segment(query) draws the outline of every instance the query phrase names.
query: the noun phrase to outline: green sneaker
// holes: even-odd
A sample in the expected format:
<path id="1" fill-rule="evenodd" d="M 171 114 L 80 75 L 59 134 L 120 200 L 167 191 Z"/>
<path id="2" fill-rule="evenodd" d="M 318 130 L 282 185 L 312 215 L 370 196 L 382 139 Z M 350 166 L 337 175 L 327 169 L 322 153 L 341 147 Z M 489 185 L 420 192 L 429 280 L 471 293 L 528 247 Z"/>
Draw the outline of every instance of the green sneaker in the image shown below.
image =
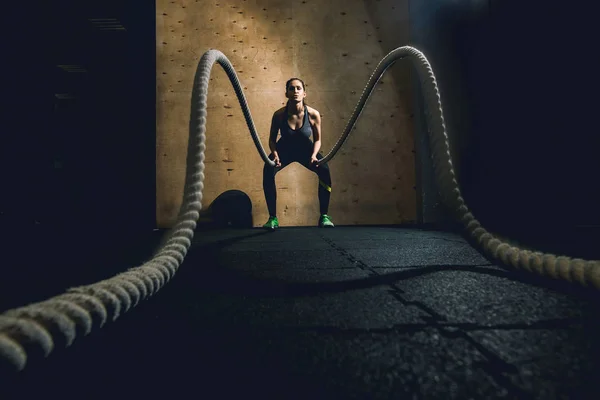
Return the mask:
<path id="1" fill-rule="evenodd" d="M 279 227 L 279 225 L 277 217 L 270 216 L 269 219 L 266 224 L 263 225 L 263 228 L 269 229 L 273 230 Z"/>
<path id="2" fill-rule="evenodd" d="M 324 214 L 320 216 L 319 225 L 319 227 L 334 227 L 334 225 L 330 218 L 327 214 Z"/>

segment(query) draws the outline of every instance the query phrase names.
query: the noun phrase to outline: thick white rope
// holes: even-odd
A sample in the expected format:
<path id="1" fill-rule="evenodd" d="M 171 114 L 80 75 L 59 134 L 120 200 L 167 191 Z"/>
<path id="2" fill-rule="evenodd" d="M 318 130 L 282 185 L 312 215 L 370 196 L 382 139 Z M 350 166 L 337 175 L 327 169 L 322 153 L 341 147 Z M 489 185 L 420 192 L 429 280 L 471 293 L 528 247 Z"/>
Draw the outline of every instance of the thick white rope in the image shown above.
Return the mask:
<path id="1" fill-rule="evenodd" d="M 190 248 L 202 204 L 204 172 L 206 115 L 209 78 L 214 62 L 219 63 L 227 74 L 234 88 L 255 144 L 263 161 L 274 167 L 274 162 L 269 160 L 254 126 L 240 83 L 231 63 L 220 51 L 210 50 L 205 53 L 199 62 L 194 81 L 192 93 L 186 175 L 183 199 L 176 223 L 168 232 L 150 260 L 140 266 L 128 270 L 109 279 L 85 286 L 68 289 L 66 293 L 43 301 L 7 311 L 0 315 L 0 362 L 6 362 L 16 370 L 24 370 L 29 354 L 50 355 L 56 343 L 65 346 L 72 344 L 78 334 L 87 335 L 96 327 L 102 327 L 107 320 L 116 320 L 120 315 L 156 293 L 174 276 Z M 369 80 L 344 132 L 331 151 L 319 163 L 330 161 L 347 139 L 377 82 L 391 65 L 400 58 L 409 57 L 418 72 L 424 93 L 435 174 L 443 200 L 465 226 L 467 231 L 491 258 L 514 267 L 600 289 L 600 262 L 582 260 L 523 250 L 497 238 L 485 230 L 469 211 L 462 197 L 455 177 L 436 80 L 430 65 L 424 55 L 413 47 L 405 46 L 393 50 L 381 61 Z"/>

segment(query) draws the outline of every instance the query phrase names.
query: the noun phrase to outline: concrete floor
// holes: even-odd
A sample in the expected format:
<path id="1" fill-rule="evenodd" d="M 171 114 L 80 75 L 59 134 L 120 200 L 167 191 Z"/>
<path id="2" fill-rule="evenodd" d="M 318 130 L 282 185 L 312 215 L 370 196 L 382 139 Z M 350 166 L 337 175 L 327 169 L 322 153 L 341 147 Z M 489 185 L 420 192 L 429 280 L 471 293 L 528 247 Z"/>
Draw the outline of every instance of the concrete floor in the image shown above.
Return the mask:
<path id="1" fill-rule="evenodd" d="M 577 288 L 523 275 L 493 265 L 459 235 L 449 232 L 401 227 L 338 227 L 334 229 L 284 228 L 272 233 L 257 229 L 199 232 L 185 261 L 174 278 L 159 293 L 110 324 L 40 362 L 33 362 L 25 371 L 5 382 L 2 398 L 31 398 L 36 394 L 66 398 L 173 398 L 352 399 L 517 399 L 600 398 L 595 380 L 598 363 L 600 327 L 597 298 Z"/>

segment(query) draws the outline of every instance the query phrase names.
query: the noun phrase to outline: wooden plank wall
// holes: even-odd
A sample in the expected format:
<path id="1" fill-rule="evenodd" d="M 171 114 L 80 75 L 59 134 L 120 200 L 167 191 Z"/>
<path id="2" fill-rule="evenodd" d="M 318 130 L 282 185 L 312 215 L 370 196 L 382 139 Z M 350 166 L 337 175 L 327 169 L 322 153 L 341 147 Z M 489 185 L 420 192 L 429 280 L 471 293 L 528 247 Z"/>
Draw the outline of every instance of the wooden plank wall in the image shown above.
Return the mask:
<path id="1" fill-rule="evenodd" d="M 192 83 L 198 62 L 203 53 L 213 48 L 222 51 L 233 64 L 243 85 L 252 115 L 264 147 L 268 151 L 268 134 L 272 113 L 285 103 L 285 81 L 292 77 L 301 77 L 307 85 L 306 103 L 319 110 L 323 118 L 322 154 L 326 154 L 341 135 L 369 77 L 380 60 L 392 49 L 409 43 L 408 1 L 310 0 L 289 2 L 284 0 L 239 0 L 231 1 L 157 0 L 157 223 L 160 228 L 170 227 L 175 221 L 181 203 L 184 180 Z M 351 225 L 415 222 L 416 217 L 415 172 L 410 67 L 405 60 L 391 68 L 371 97 L 346 145 L 330 163 L 333 188 L 329 213 L 336 224 Z M 208 98 L 205 186 L 203 205 L 207 207 L 218 195 L 227 190 L 236 189 L 248 193 L 253 204 L 254 226 L 261 226 L 268 217 L 262 186 L 262 161 L 253 143 L 234 92 L 224 71 L 217 64 L 212 72 Z M 308 226 L 316 224 L 318 216 L 317 176 L 298 164 L 291 164 L 277 175 L 278 215 L 282 226 Z"/>

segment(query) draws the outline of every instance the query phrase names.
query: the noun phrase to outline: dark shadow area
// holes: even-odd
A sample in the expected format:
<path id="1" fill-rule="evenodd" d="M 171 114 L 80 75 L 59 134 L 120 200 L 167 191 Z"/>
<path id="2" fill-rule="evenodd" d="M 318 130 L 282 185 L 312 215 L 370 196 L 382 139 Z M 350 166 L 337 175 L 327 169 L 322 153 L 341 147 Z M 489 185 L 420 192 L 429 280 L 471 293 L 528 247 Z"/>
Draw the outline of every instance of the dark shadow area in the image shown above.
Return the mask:
<path id="1" fill-rule="evenodd" d="M 77 230 L 65 231 L 47 230 L 41 227 L 12 234 L 0 243 L 1 253 L 5 256 L 1 269 L 8 271 L 0 282 L 0 311 L 43 300 L 62 293 L 70 287 L 94 283 L 100 280 L 109 278 L 132 267 L 139 265 L 150 258 L 163 232 L 154 232 L 132 236 L 124 235 L 118 231 L 111 235 L 105 233 L 103 237 L 88 234 L 84 231 Z"/>
<path id="2" fill-rule="evenodd" d="M 5 23 L 14 38 L 6 41 L 5 58 L 13 61 L 2 66 L 5 82 L 1 108 L 7 112 L 0 139 L 0 250 L 3 256 L 0 284 L 0 308 L 11 307 L 26 301 L 40 300 L 75 283 L 91 282 L 119 271 L 129 250 L 144 242 L 155 226 L 155 2 L 89 1 L 59 0 L 50 2 L 36 0 L 26 3 L 10 3 L 5 11 L 10 16 Z"/>
<path id="3" fill-rule="evenodd" d="M 491 1 L 490 17 L 485 24 L 479 24 L 479 33 L 463 59 L 467 75 L 466 85 L 473 108 L 473 134 L 469 146 L 465 184 L 474 209 L 489 226 L 501 233 L 535 243 L 539 246 L 555 247 L 590 235 L 590 241 L 596 241 L 600 232 L 600 192 L 595 176 L 600 167 L 595 144 L 595 135 L 590 134 L 590 127 L 595 124 L 591 107 L 594 102 L 592 85 L 576 83 L 582 67 L 570 57 L 556 54 L 558 49 L 564 49 L 570 54 L 587 54 L 594 45 L 591 32 L 597 24 L 586 17 L 593 13 L 588 3 L 578 1 L 567 4 L 556 1 L 519 2 L 515 1 Z M 591 64 L 586 63 L 586 69 L 593 70 L 597 62 L 584 56 Z M 585 230 L 584 225 L 597 227 Z"/>
<path id="4" fill-rule="evenodd" d="M 567 4 L 556 0 L 547 1 L 487 0 L 460 2 L 427 0 L 410 2 L 411 43 L 427 55 L 436 73 L 460 186 L 469 207 L 486 228 L 534 247 L 557 250 L 566 253 L 593 254 L 580 248 L 578 242 L 596 243 L 600 235 L 600 190 L 595 176 L 600 169 L 600 159 L 597 155 L 596 135 L 591 133 L 595 124 L 593 107 L 597 83 L 587 81 L 583 76 L 596 69 L 597 61 L 588 55 L 596 46 L 594 33 L 597 28 L 591 3 L 578 0 Z M 416 140 L 422 151 L 421 166 L 424 214 L 433 213 L 436 187 L 428 155 L 428 143 L 423 142 L 427 132 L 421 108 L 417 112 Z"/>

